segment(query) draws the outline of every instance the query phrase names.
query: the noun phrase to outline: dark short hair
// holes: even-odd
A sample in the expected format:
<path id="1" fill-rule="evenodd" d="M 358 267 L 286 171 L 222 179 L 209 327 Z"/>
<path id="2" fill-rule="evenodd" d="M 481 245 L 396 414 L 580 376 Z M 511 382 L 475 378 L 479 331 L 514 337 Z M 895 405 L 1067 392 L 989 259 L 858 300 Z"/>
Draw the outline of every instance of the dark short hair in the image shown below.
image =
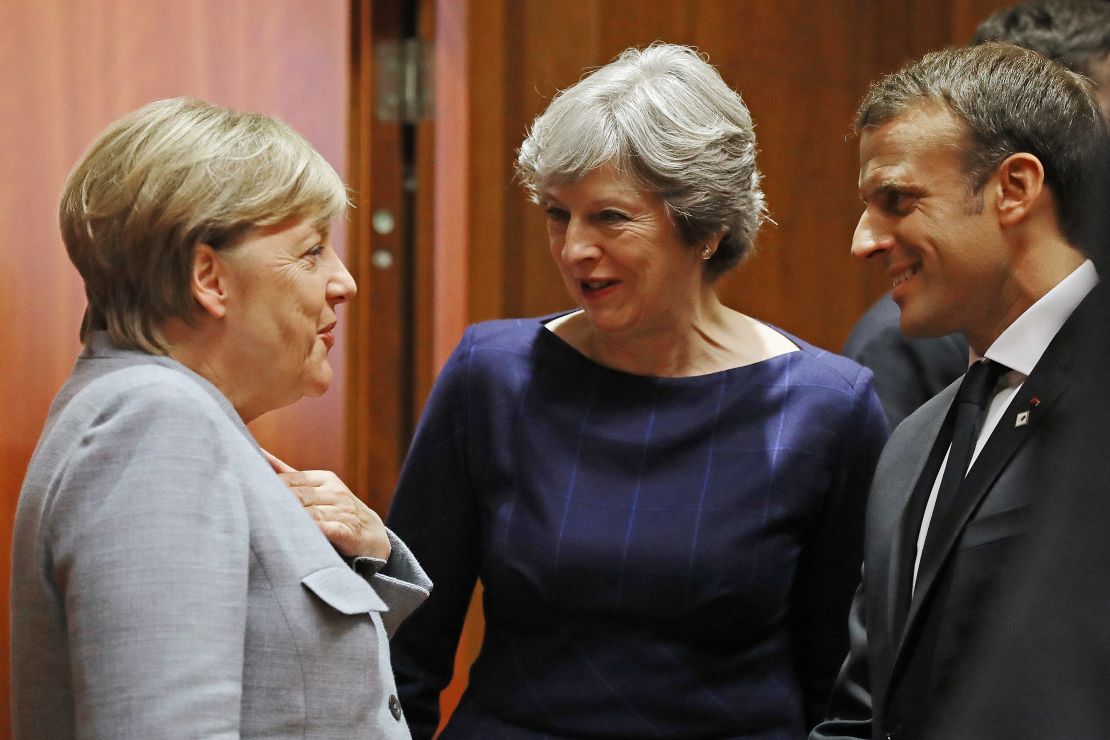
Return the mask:
<path id="1" fill-rule="evenodd" d="M 1092 64 L 1100 61 L 1110 54 L 1110 3 L 1106 0 L 1035 0 L 1021 3 L 995 12 L 979 25 L 973 39 L 974 44 L 994 41 L 1010 43 L 1033 50 L 1082 74 L 1091 75 Z"/>
<path id="2" fill-rule="evenodd" d="M 1036 156 L 1044 168 L 1046 182 L 1053 195 L 1061 230 L 1070 242 L 1082 247 L 1082 224 L 1092 167 L 1105 146 L 1106 128 L 1089 80 L 1027 49 L 1005 43 L 987 43 L 977 46 L 946 49 L 930 53 L 874 83 L 860 105 L 855 122 L 856 132 L 888 123 L 916 105 L 927 102 L 940 103 L 954 114 L 968 132 L 964 165 L 971 193 L 978 194 L 989 177 L 1008 156 L 1022 151 Z"/>

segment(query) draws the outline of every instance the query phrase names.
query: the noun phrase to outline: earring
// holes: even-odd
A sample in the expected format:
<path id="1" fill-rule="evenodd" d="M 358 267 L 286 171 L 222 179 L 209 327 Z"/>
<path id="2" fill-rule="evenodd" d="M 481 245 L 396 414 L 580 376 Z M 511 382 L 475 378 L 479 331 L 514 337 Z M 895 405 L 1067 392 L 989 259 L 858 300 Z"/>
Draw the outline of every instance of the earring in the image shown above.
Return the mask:
<path id="1" fill-rule="evenodd" d="M 704 260 L 708 260 L 712 258 L 714 251 L 711 246 L 707 244 L 703 248 L 701 252 L 701 258 Z"/>

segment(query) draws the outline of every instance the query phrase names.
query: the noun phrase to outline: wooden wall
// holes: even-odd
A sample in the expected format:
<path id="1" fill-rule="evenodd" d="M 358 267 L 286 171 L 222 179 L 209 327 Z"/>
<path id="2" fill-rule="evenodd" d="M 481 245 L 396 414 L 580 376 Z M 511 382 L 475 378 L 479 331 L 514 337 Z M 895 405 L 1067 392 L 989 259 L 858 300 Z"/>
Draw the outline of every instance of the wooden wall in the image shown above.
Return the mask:
<path id="1" fill-rule="evenodd" d="M 231 106 L 273 113 L 292 124 L 343 173 L 346 161 L 349 15 L 345 0 L 5 0 L 0 5 L 0 241 L 0 343 L 5 352 L 0 373 L 0 535 L 0 605 L 0 734 L 8 734 L 9 719 L 7 603 L 11 523 L 21 479 L 44 420 L 50 400 L 67 375 L 79 348 L 77 334 L 84 301 L 79 278 L 67 259 L 56 226 L 57 201 L 66 174 L 96 134 L 109 122 L 152 99 L 188 94 Z M 343 469 L 344 343 L 340 340 L 332 354 L 336 377 L 331 393 L 260 419 L 255 430 L 262 442 L 293 464 Z M 335 245 L 345 251 L 342 228 Z"/>
<path id="2" fill-rule="evenodd" d="M 756 255 L 720 284 L 725 302 L 828 348 L 839 348 L 856 317 L 888 286 L 878 269 L 862 269 L 849 259 L 849 241 L 861 208 L 856 192 L 857 146 L 849 131 L 854 110 L 869 81 L 932 48 L 967 41 L 978 19 L 1006 3 L 995 0 L 904 0 L 885 4 L 866 0 L 747 0 L 581 0 L 573 4 L 551 0 L 469 0 L 465 21 L 457 3 L 443 0 L 453 11 L 442 19 L 472 28 L 465 58 L 449 65 L 455 70 L 465 61 L 469 136 L 453 139 L 452 156 L 466 146 L 464 171 L 436 173 L 471 194 L 465 215 L 435 214 L 457 222 L 458 236 L 439 235 L 439 249 L 467 249 L 465 271 L 455 264 L 453 274 L 465 274 L 465 298 L 441 314 L 447 319 L 463 313 L 468 321 L 543 313 L 569 305 L 550 259 L 541 215 L 512 180 L 512 159 L 528 125 L 557 90 L 572 84 L 588 69 L 608 62 L 624 48 L 663 40 L 697 46 L 743 96 L 754 116 L 766 194 L 773 220 L 761 231 Z M 440 34 L 450 38 L 459 33 L 440 27 Z"/>
<path id="3" fill-rule="evenodd" d="M 698 45 L 744 95 L 755 117 L 769 204 L 778 225 L 765 228 L 758 255 L 723 285 L 726 301 L 825 346 L 838 347 L 858 313 L 886 287 L 881 276 L 850 263 L 847 246 L 858 211 L 855 143 L 846 139 L 852 110 L 868 79 L 929 48 L 966 40 L 978 18 L 1005 3 L 994 0 L 732 0 L 435 0 L 438 79 L 434 200 L 418 224 L 433 232 L 428 274 L 415 289 L 434 303 L 416 338 L 417 350 L 436 359 L 419 367 L 414 387 L 424 389 L 468 321 L 549 311 L 567 304 L 546 252 L 542 220 L 511 179 L 511 158 L 526 126 L 556 90 L 577 80 L 584 68 L 605 63 L 624 47 L 660 39 Z M 84 297 L 57 236 L 55 204 L 67 171 L 103 125 L 149 100 L 183 94 L 277 114 L 299 129 L 342 173 L 347 157 L 350 10 L 348 0 L 3 0 L 0 4 L 0 277 L 0 344 L 6 349 L 0 380 L 0 524 L 0 594 L 8 591 L 7 547 L 18 488 L 51 399 L 72 366 Z M 345 470 L 344 415 L 357 414 L 345 392 L 343 339 L 333 352 L 336 380 L 329 395 L 262 418 L 254 429 L 265 444 L 294 464 Z M 6 598 L 0 601 L 0 734 L 8 725 Z M 341 228 L 336 247 L 346 249 Z"/>

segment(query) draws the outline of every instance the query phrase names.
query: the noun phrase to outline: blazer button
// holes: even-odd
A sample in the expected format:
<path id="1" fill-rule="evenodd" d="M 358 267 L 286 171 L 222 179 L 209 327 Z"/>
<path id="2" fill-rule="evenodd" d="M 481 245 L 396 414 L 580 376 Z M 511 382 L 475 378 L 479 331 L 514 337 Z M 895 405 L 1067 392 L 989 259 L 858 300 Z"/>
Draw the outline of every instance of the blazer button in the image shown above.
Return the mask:
<path id="1" fill-rule="evenodd" d="M 396 695 L 390 695 L 388 702 L 388 706 L 391 713 L 395 720 L 400 721 L 402 716 L 402 709 L 401 704 Z"/>

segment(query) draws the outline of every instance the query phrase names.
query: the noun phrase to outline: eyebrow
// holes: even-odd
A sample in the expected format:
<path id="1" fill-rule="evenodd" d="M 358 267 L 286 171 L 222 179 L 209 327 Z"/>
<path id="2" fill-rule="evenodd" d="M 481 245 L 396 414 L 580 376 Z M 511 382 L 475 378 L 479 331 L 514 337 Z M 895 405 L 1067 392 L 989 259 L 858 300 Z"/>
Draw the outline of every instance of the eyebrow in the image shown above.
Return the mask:
<path id="1" fill-rule="evenodd" d="M 887 178 L 870 187 L 865 183 L 859 186 L 858 191 L 860 198 L 866 202 L 868 198 L 877 195 L 894 191 L 905 191 L 914 192 L 915 190 L 909 183 L 904 180 L 891 178 Z"/>

